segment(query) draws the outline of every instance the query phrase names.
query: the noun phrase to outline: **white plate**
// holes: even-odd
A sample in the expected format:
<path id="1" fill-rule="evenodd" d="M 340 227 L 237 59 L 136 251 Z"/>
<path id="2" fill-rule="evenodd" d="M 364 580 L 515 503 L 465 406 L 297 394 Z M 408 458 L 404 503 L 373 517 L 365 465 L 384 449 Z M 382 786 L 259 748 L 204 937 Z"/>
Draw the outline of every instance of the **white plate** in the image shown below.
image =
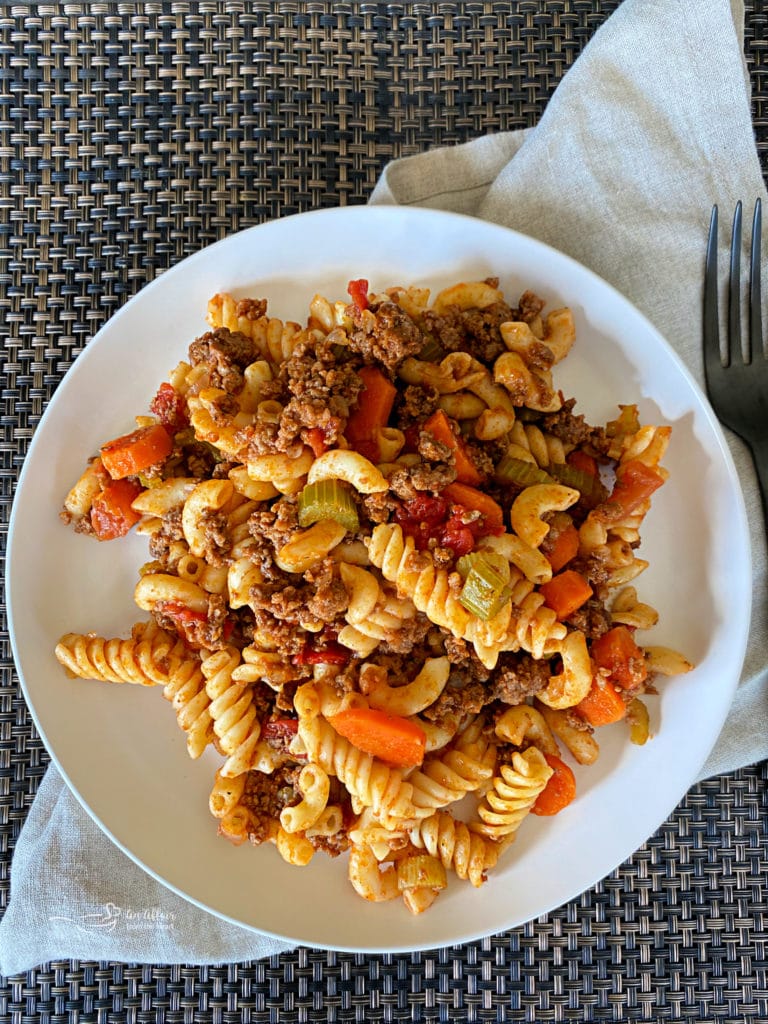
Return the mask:
<path id="1" fill-rule="evenodd" d="M 653 327 L 617 292 L 572 260 L 527 237 L 477 220 L 420 209 L 361 207 L 311 213 L 272 222 L 232 236 L 184 261 L 139 293 L 99 332 L 61 383 L 34 437 L 16 494 L 9 537 L 7 592 L 14 652 L 25 695 L 45 745 L 73 791 L 108 835 L 132 858 L 171 889 L 223 918 L 309 946 L 375 951 L 422 949 L 463 942 L 521 924 L 577 896 L 624 861 L 664 822 L 696 777 L 721 729 L 740 673 L 750 613 L 750 560 L 744 507 L 738 480 L 721 431 L 689 373 Z M 57 518 L 64 495 L 101 442 L 128 429 L 194 337 L 205 331 L 205 301 L 218 290 L 269 298 L 271 314 L 301 320 L 315 291 L 343 299 L 349 278 L 367 277 L 376 291 L 395 284 L 421 283 L 433 287 L 496 274 L 511 300 L 530 287 L 551 307 L 568 305 L 574 310 L 578 340 L 555 380 L 594 424 L 614 417 L 618 403 L 638 402 L 643 421 L 674 426 L 666 464 L 672 473 L 646 520 L 641 554 L 652 564 L 638 582 L 641 598 L 657 606 L 662 617 L 651 642 L 676 646 L 699 666 L 687 676 L 661 683 L 661 695 L 650 700 L 654 740 L 642 748 L 629 745 L 622 724 L 600 730 L 601 755 L 595 766 L 578 770 L 577 801 L 555 818 L 528 818 L 514 845 L 480 891 L 457 881 L 418 919 L 399 902 L 373 906 L 357 897 L 346 880 L 346 861 L 318 855 L 307 868 L 288 867 L 271 846 L 235 848 L 218 836 L 206 803 L 218 757 L 188 760 L 183 736 L 159 691 L 68 680 L 52 655 L 55 641 L 66 630 L 125 636 L 140 614 L 131 601 L 137 569 L 146 559 L 146 541 L 136 537 L 100 544 L 71 532 Z"/>

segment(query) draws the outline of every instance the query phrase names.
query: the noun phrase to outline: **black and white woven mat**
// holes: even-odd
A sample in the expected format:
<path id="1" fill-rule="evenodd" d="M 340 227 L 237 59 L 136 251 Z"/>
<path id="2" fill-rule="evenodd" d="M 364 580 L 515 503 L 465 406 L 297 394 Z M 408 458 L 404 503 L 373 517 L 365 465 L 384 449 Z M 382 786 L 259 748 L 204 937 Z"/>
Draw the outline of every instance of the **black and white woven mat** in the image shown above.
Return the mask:
<path id="1" fill-rule="evenodd" d="M 15 481 L 45 404 L 73 360 L 108 317 L 158 273 L 214 240 L 264 220 L 323 206 L 365 202 L 385 162 L 433 146 L 535 124 L 564 72 L 620 0 L 530 0 L 458 3 L 234 2 L 80 2 L 0 4 L 0 323 L 3 369 L 0 409 L 0 527 L 4 542 Z M 597 887 L 544 918 L 483 941 L 429 953 L 371 956 L 301 949 L 269 960 L 210 968 L 57 961 L 18 977 L 0 979 L 0 1021 L 105 1021 L 397 1022 L 768 1021 L 768 841 L 765 765 L 698 784 L 649 843 Z M 6 905 L 13 845 L 48 761 L 19 691 L 4 616 L 0 624 L 0 910 Z M 768 170 L 768 0 L 748 2 L 745 49 L 754 95 L 754 123 L 763 166 Z"/>

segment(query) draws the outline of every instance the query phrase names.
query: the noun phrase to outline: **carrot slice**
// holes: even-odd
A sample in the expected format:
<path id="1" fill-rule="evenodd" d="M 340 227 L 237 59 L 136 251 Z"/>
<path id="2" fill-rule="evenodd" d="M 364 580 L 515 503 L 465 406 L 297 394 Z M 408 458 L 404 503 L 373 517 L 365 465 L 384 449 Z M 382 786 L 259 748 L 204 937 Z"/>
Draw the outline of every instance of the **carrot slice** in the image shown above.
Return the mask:
<path id="1" fill-rule="evenodd" d="M 549 535 L 542 546 L 542 550 L 548 559 L 554 572 L 558 572 L 577 555 L 579 548 L 579 532 L 573 523 L 569 523 L 549 542 Z"/>
<path id="2" fill-rule="evenodd" d="M 602 726 L 618 721 L 625 717 L 627 710 L 627 705 L 614 685 L 610 682 L 602 682 L 594 680 L 588 695 L 573 709 L 579 714 L 592 726 Z"/>
<path id="3" fill-rule="evenodd" d="M 137 474 L 163 460 L 171 453 L 173 446 L 172 438 L 162 424 L 156 424 L 144 427 L 106 443 L 101 449 L 100 454 L 102 462 L 112 478 L 118 480 Z"/>
<path id="4" fill-rule="evenodd" d="M 546 761 L 553 770 L 553 774 L 540 794 L 531 809 L 532 813 L 543 816 L 550 816 L 558 813 L 574 800 L 576 793 L 576 780 L 573 772 L 568 765 L 555 755 L 544 754 Z"/>
<path id="5" fill-rule="evenodd" d="M 625 689 L 631 688 L 645 681 L 647 677 L 647 667 L 642 649 L 636 643 L 629 629 L 624 625 L 614 627 L 599 637 L 592 641 L 590 652 L 591 656 L 599 668 L 606 670 L 611 681 Z"/>
<path id="6" fill-rule="evenodd" d="M 132 509 L 131 504 L 143 489 L 138 483 L 128 480 L 117 480 L 111 482 L 93 499 L 90 515 L 90 520 L 97 538 L 101 540 L 110 540 L 125 535 L 142 515 Z"/>
<path id="7" fill-rule="evenodd" d="M 621 516 L 630 514 L 656 491 L 665 482 L 663 476 L 655 469 L 647 466 L 639 460 L 630 460 L 619 469 L 613 490 L 608 500 L 608 505 L 619 507 Z"/>
<path id="8" fill-rule="evenodd" d="M 587 453 L 579 449 L 575 449 L 568 454 L 566 462 L 575 468 L 596 477 L 598 473 L 598 465 L 595 459 Z"/>
<path id="9" fill-rule="evenodd" d="M 593 593 L 592 587 L 582 575 L 574 570 L 564 570 L 549 581 L 540 585 L 539 589 L 547 606 L 552 609 L 561 620 L 569 617 L 591 597 Z"/>
<path id="10" fill-rule="evenodd" d="M 357 405 L 350 414 L 344 433 L 347 440 L 352 447 L 369 458 L 374 455 L 373 461 L 378 461 L 378 447 L 377 432 L 386 426 L 396 397 L 396 388 L 378 368 L 370 366 L 364 366 L 357 371 L 363 382 L 363 387 L 358 395 Z"/>
<path id="11" fill-rule="evenodd" d="M 429 432 L 439 441 L 447 445 L 454 453 L 457 478 L 458 482 L 474 486 L 480 485 L 483 479 L 469 454 L 466 444 L 461 436 L 454 432 L 448 417 L 443 410 L 438 409 L 424 422 L 423 429 Z"/>
<path id="12" fill-rule="evenodd" d="M 457 481 L 446 486 L 441 493 L 443 497 L 454 503 L 474 511 L 478 511 L 482 514 L 486 527 L 493 533 L 503 531 L 504 527 L 503 511 L 500 505 L 488 495 L 474 487 Z"/>
<path id="13" fill-rule="evenodd" d="M 397 716 L 390 715 L 383 711 L 367 708 L 350 708 L 328 718 L 334 729 L 360 750 L 398 767 L 412 767 L 422 763 L 425 751 L 426 735 L 420 727 L 410 720 Z"/>

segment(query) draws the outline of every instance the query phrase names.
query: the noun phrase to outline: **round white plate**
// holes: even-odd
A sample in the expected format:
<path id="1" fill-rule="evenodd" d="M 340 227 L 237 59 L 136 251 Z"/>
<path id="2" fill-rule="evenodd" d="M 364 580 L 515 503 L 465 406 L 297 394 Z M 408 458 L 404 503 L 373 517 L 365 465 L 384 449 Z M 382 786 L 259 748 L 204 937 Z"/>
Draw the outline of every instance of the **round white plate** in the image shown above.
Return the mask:
<path id="1" fill-rule="evenodd" d="M 216 243 L 163 274 L 123 307 L 89 344 L 58 388 L 33 439 L 16 494 L 8 548 L 7 594 L 14 652 L 26 699 L 51 756 L 77 797 L 115 843 L 156 878 L 181 895 L 225 919 L 309 946 L 372 951 L 399 951 L 451 945 L 517 926 L 577 896 L 624 861 L 662 824 L 696 778 L 721 729 L 740 673 L 750 613 L 750 557 L 741 489 L 720 428 L 690 375 L 657 331 L 617 292 L 573 260 L 525 236 L 476 220 L 427 210 L 392 207 L 359 207 L 314 212 L 265 224 Z M 318 855 L 305 869 L 287 866 L 272 846 L 235 848 L 219 837 L 206 805 L 218 756 L 190 761 L 170 706 L 158 690 L 69 680 L 54 658 L 53 647 L 62 632 L 92 630 L 106 636 L 127 636 L 132 623 L 144 617 L 131 601 L 138 568 L 147 558 L 146 541 L 138 536 L 101 544 L 70 531 L 57 517 L 65 494 L 100 443 L 129 429 L 194 338 L 205 331 L 205 302 L 218 291 L 269 299 L 270 314 L 302 321 L 314 292 L 345 299 L 349 279 L 367 277 L 373 290 L 414 282 L 434 288 L 497 274 L 511 302 L 529 287 L 554 307 L 568 305 L 574 310 L 578 339 L 569 357 L 556 368 L 556 382 L 593 424 L 615 417 L 618 403 L 638 403 L 643 422 L 673 425 L 672 441 L 664 463 L 672 473 L 645 522 L 641 553 L 651 566 L 637 581 L 640 598 L 656 606 L 662 618 L 647 641 L 676 647 L 697 664 L 695 672 L 660 683 L 660 697 L 650 699 L 654 740 L 643 747 L 631 746 L 622 723 L 600 730 L 601 755 L 594 767 L 577 769 L 578 798 L 556 818 L 527 818 L 516 841 L 481 890 L 455 880 L 426 914 L 414 919 L 399 901 L 374 906 L 358 898 L 347 881 L 345 860 Z"/>

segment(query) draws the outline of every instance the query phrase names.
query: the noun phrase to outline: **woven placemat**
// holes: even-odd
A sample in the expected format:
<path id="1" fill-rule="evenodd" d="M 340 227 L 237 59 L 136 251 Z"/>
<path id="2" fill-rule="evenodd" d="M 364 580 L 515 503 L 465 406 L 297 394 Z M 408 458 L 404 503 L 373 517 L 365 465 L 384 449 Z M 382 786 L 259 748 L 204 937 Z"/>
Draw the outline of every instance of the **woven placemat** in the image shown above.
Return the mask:
<path id="1" fill-rule="evenodd" d="M 322 206 L 365 202 L 384 164 L 394 157 L 536 123 L 558 81 L 619 0 L 520 0 L 514 3 L 76 3 L 0 4 L 0 323 L 4 369 L 0 402 L 0 525 L 5 538 L 15 480 L 46 402 L 77 354 L 114 311 L 161 271 L 215 240 L 264 220 Z M 372 956 L 300 950 L 265 961 L 209 968 L 57 962 L 0 982 L 0 1018 L 14 1022 L 74 1018 L 79 1020 L 425 1022 L 456 1021 L 765 1021 L 768 1017 L 765 880 L 768 875 L 765 765 L 696 785 L 672 817 L 637 854 L 596 887 L 552 914 L 497 937 L 432 953 Z M 6 905 L 12 848 L 48 761 L 17 687 L 4 616 L 0 622 L 0 909 Z M 768 0 L 748 4 L 746 51 L 754 92 L 754 119 L 762 163 L 768 171 Z"/>

